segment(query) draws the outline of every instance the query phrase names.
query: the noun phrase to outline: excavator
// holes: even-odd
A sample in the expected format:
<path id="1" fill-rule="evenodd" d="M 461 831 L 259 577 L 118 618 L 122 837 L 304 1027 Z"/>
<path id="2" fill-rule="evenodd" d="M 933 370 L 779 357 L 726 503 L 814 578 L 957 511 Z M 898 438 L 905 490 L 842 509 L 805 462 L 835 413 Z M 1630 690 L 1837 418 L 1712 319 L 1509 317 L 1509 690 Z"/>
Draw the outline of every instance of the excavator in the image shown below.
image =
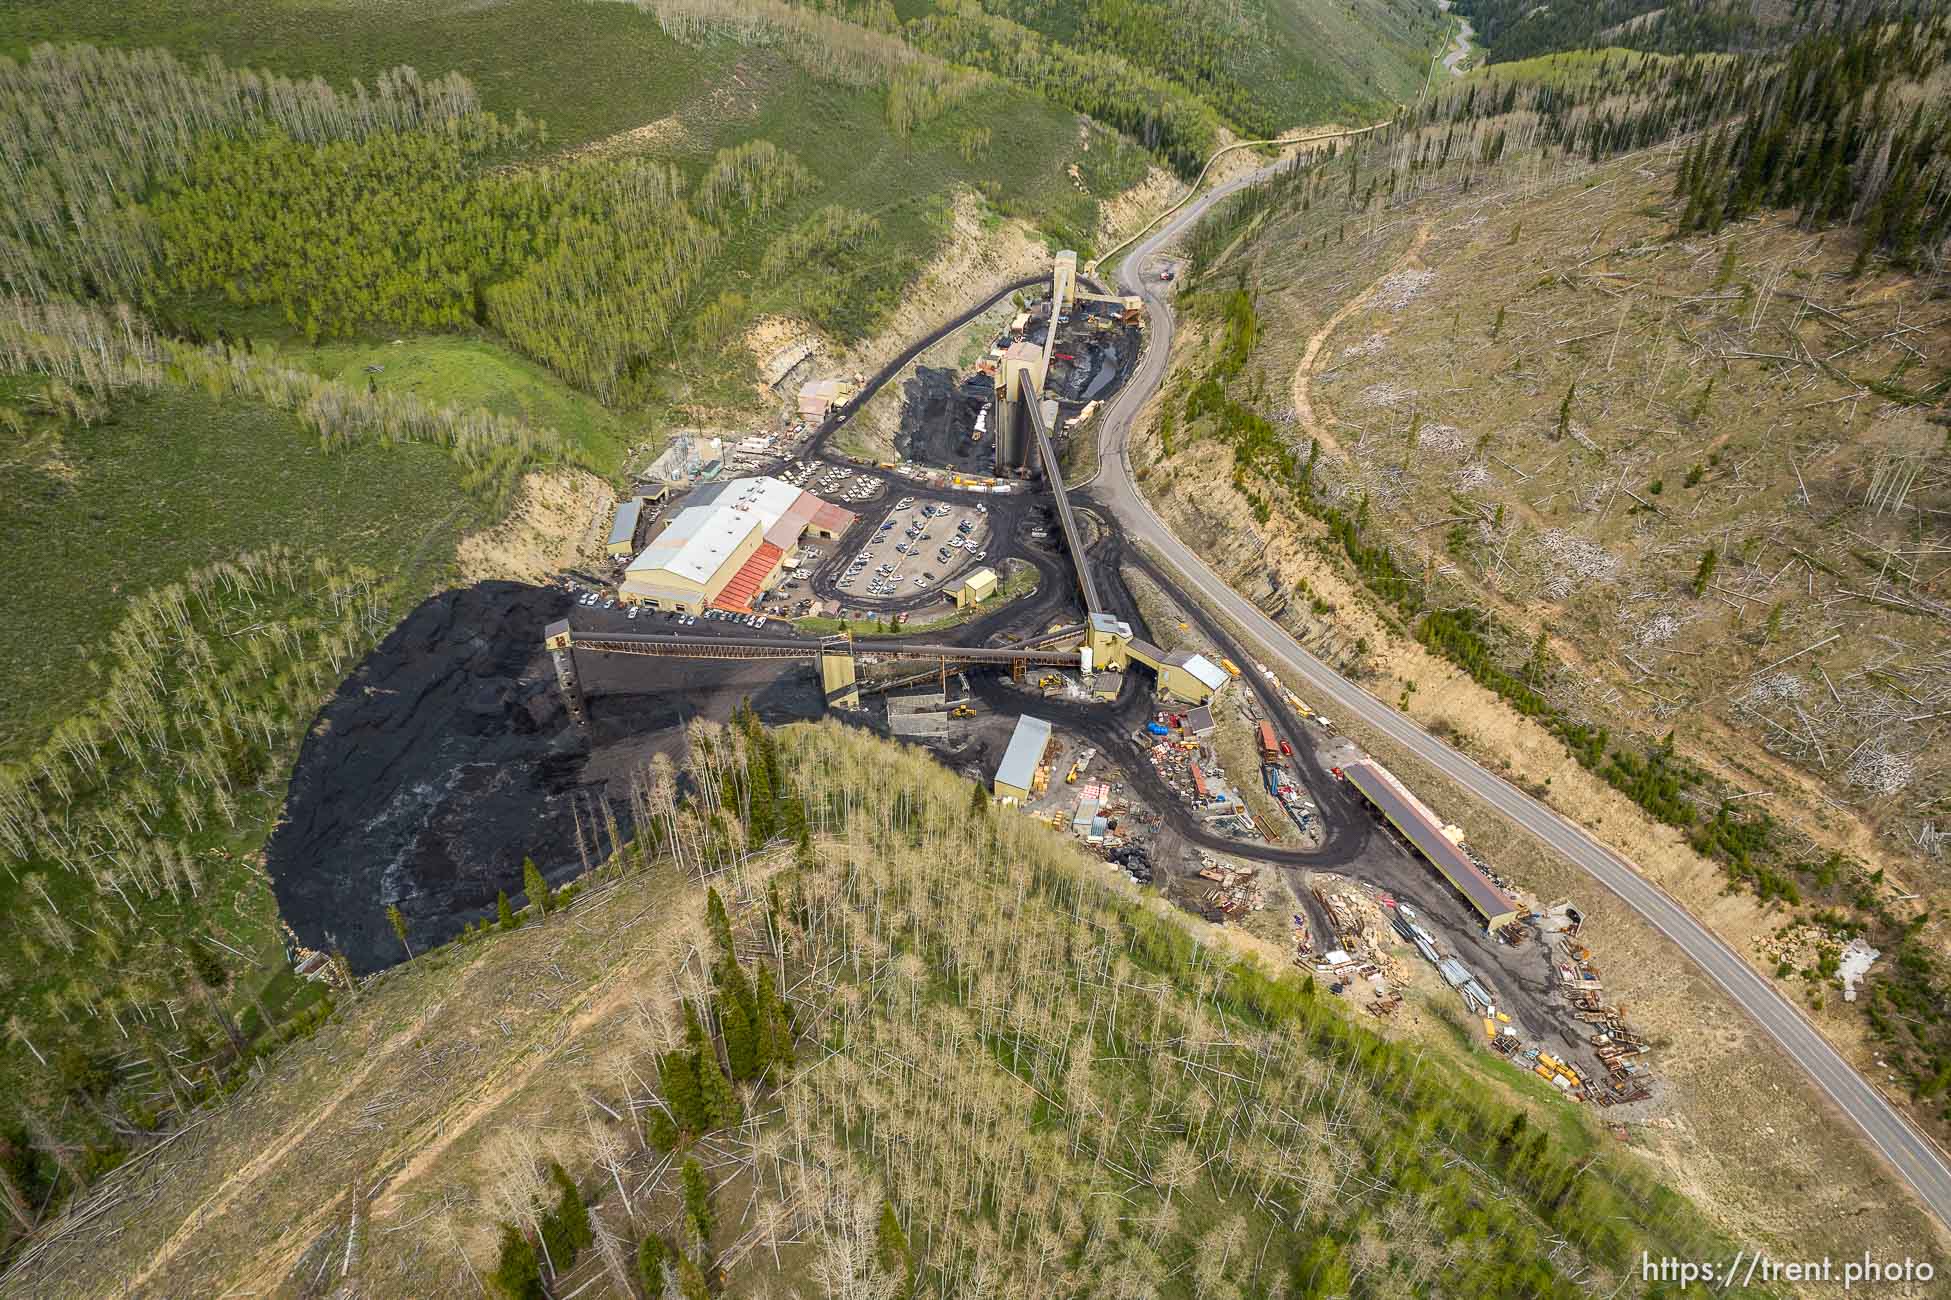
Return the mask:
<path id="1" fill-rule="evenodd" d="M 963 703 L 955 706 L 950 713 L 950 717 L 958 719 L 973 717 L 976 711 L 969 704 Z"/>

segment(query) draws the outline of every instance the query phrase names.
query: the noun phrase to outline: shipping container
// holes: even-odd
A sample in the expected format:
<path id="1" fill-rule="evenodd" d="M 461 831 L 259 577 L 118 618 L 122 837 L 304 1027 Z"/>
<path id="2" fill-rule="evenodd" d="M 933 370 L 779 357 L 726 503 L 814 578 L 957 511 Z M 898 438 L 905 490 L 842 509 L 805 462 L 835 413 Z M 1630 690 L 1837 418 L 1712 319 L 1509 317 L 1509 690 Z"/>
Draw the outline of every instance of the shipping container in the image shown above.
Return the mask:
<path id="1" fill-rule="evenodd" d="M 1280 750 L 1279 745 L 1270 722 L 1263 720 L 1258 724 L 1259 739 L 1264 759 L 1275 760 L 1280 757 Z"/>

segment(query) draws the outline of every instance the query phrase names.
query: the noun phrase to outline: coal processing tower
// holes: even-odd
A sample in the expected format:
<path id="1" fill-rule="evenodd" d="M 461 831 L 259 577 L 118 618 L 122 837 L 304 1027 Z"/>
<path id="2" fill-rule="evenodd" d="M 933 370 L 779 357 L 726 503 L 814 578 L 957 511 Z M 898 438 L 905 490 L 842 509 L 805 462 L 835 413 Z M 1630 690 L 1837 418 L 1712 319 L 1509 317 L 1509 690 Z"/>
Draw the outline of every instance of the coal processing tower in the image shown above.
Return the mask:
<path id="1" fill-rule="evenodd" d="M 1046 436 L 1057 428 L 1058 402 L 1044 397 L 1045 383 L 1056 359 L 1072 360 L 1071 355 L 1059 351 L 1060 327 L 1067 325 L 1081 298 L 1077 280 L 1077 253 L 1064 249 L 1054 256 L 1051 296 L 1019 317 L 1023 331 L 1002 350 L 997 362 L 989 424 L 995 431 L 994 447 L 995 471 L 1000 476 L 1019 475 L 1035 467 L 1038 455 L 1037 436 L 1029 422 L 1037 421 Z M 1103 295 L 1083 294 L 1084 299 L 1106 300 Z M 1030 336 L 1041 329 L 1040 342 Z M 1123 299 L 1108 299 L 1123 306 Z"/>

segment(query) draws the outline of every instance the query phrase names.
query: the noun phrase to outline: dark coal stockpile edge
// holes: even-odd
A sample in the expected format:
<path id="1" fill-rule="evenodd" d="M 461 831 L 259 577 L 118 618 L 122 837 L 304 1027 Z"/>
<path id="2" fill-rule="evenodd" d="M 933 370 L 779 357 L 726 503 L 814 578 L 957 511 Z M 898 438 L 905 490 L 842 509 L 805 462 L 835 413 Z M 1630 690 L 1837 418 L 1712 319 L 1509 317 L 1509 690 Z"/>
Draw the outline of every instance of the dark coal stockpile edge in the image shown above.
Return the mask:
<path id="1" fill-rule="evenodd" d="M 267 843 L 267 866 L 282 915 L 304 945 L 325 950 L 338 947 L 361 974 L 393 964 L 405 956 L 385 914 L 389 904 L 402 908 L 415 950 L 451 939 L 470 920 L 493 912 L 498 890 L 520 896 L 523 858 L 531 855 L 554 882 L 580 871 L 569 796 L 584 786 L 589 747 L 567 718 L 539 648 L 545 625 L 567 612 L 571 599 L 560 590 L 492 582 L 439 594 L 422 603 L 362 662 L 322 710 L 301 749 L 282 820 Z"/>

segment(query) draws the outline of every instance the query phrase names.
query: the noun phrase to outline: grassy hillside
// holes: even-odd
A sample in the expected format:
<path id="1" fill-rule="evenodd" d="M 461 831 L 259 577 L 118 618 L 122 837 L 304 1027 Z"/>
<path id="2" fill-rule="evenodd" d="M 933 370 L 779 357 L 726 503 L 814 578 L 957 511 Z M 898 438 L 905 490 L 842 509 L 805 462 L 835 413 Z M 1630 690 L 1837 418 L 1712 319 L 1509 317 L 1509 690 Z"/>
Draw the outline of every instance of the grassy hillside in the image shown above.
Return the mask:
<path id="1" fill-rule="evenodd" d="M 570 148 L 657 120 L 696 98 L 700 87 L 719 81 L 737 59 L 731 51 L 689 51 L 624 5 L 505 0 L 484 5 L 471 0 L 433 0 L 402 7 L 343 0 L 219 0 L 189 8 L 163 0 L 132 0 L 109 9 L 81 0 L 24 0 L 0 12 L 0 52 L 21 59 L 37 43 L 78 41 L 103 46 L 168 49 L 192 65 L 212 53 L 233 66 L 268 68 L 292 76 L 318 76 L 342 86 L 405 63 L 429 74 L 457 70 L 480 88 L 485 108 L 507 116 L 520 111 L 546 122 L 557 147 Z"/>
<path id="2" fill-rule="evenodd" d="M 1730 5 L 1711 0 L 1602 0 L 1580 5 L 1538 5 L 1526 0 L 1457 0 L 1456 9 L 1471 19 L 1493 62 L 1519 61 L 1550 53 L 1612 45 L 1641 50 L 1676 52 L 1721 51 L 1762 47 L 1789 39 L 1802 30 L 1828 23 L 1847 26 L 1889 6 L 1869 2 L 1820 5 L 1777 3 Z"/>
<path id="3" fill-rule="evenodd" d="M 586 395 L 568 387 L 541 366 L 514 353 L 492 338 L 463 335 L 425 335 L 406 340 L 341 342 L 288 350 L 292 361 L 345 384 L 407 391 L 434 405 L 466 409 L 480 408 L 537 427 L 557 430 L 570 440 L 593 466 L 608 474 L 618 472 L 628 447 L 650 439 L 640 422 L 617 414 Z"/>
<path id="4" fill-rule="evenodd" d="M 201 393 L 172 393 L 115 402 L 106 417 L 84 428 L 34 424 L 15 436 L 0 430 L 0 489 L 9 503 L 7 528 L 0 535 L 0 563 L 11 576 L 0 592 L 0 622 L 12 630 L 0 672 L 0 758 L 17 756 L 99 689 L 99 679 L 87 667 L 134 597 L 222 557 L 281 544 L 399 575 L 406 590 L 423 591 L 439 582 L 456 538 L 480 513 L 460 490 L 453 462 L 433 448 L 413 447 L 329 453 L 291 417 L 253 404 L 218 402 Z"/>
<path id="5" fill-rule="evenodd" d="M 1762 90 L 1745 125 L 1592 163 L 1696 103 L 1656 85 L 1783 86 L 1723 61 L 1693 62 L 1581 55 L 1468 80 L 1418 131 L 1283 179 L 1224 210 L 1191 241 L 1206 351 L 1189 353 L 1161 423 L 1154 484 L 1206 512 L 1214 472 L 1231 472 L 1233 518 L 1248 537 L 1277 537 L 1274 566 L 1295 589 L 1304 635 L 1588 825 L 1633 806 L 1665 833 L 1673 876 L 1763 968 L 1777 973 L 1846 1042 L 1869 1030 L 1927 1118 L 1942 1124 L 1951 1069 L 1943 845 L 1935 838 L 1946 777 L 1943 515 L 1951 472 L 1942 409 L 1951 345 L 1934 267 L 1879 214 L 1902 202 L 1906 230 L 1942 229 L 1943 212 L 1847 187 L 1878 175 L 1866 162 L 1836 171 L 1839 199 L 1761 184 L 1769 151 L 1710 165 L 1735 138 L 1797 136 L 1793 101 Z M 1858 933 L 1885 952 L 1861 1004 L 1839 1005 L 1836 955 Z M 1928 149 L 1899 152 L 1912 166 L 1942 167 Z M 1721 908 L 1716 885 L 1754 900 Z"/>
<path id="6" fill-rule="evenodd" d="M 1196 940 L 1186 919 L 1136 895 L 1041 825 L 972 803 L 969 783 L 888 743 L 827 724 L 753 740 L 748 767 L 705 759 L 721 738 L 697 732 L 691 764 L 705 803 L 668 807 L 653 838 L 677 853 L 632 854 L 539 921 L 424 955 L 380 979 L 193 1133 L 104 1184 L 99 1209 L 10 1281 L 23 1295 L 57 1280 L 66 1295 L 306 1286 L 326 1268 L 367 1295 L 440 1295 L 552 1276 L 551 1293 L 621 1297 L 721 1277 L 725 1295 L 964 1294 L 971 1283 L 1046 1296 L 1580 1296 L 1596 1280 L 1638 1295 L 1637 1252 L 1725 1253 L 1694 1210 L 1555 1097 L 1462 1041 L 1388 1044 L 1309 987 Z M 740 858 L 744 835 L 784 837 Z"/>

